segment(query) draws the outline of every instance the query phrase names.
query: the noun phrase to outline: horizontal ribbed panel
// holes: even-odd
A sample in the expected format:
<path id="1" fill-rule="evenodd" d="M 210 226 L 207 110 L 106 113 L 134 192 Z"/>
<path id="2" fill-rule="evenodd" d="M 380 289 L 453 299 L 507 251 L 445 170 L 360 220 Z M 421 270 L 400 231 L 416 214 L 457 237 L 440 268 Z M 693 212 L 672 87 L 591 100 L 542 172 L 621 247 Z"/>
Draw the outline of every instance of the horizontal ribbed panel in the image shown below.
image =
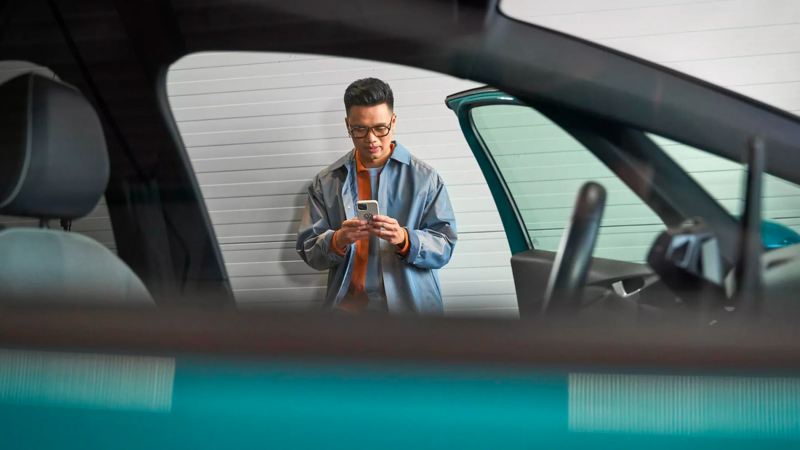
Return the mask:
<path id="1" fill-rule="evenodd" d="M 176 362 L 171 358 L 133 356 L 22 351 L 0 349 L 0 402 L 7 403 L 104 409 L 167 412 L 171 410 Z"/>
<path id="2" fill-rule="evenodd" d="M 649 375 L 592 374 L 569 374 L 569 430 L 576 432 L 613 432 L 688 435 L 702 433 L 754 437 L 800 437 L 800 380 L 789 378 L 765 378 Z"/>

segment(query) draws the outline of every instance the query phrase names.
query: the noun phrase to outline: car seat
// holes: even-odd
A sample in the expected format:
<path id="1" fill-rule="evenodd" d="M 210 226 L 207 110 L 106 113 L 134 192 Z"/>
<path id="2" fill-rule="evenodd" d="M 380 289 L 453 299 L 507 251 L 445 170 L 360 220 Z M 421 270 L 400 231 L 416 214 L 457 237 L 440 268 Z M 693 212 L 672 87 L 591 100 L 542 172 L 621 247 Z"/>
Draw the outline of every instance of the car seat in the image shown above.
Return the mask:
<path id="1" fill-rule="evenodd" d="M 46 303 L 155 304 L 145 286 L 132 270 L 106 247 L 84 235 L 48 228 L 49 219 L 76 219 L 87 215 L 97 204 L 105 190 L 109 175 L 108 154 L 100 120 L 90 103 L 77 89 L 62 82 L 34 73 L 26 73 L 0 84 L 0 170 L 0 214 L 37 218 L 40 222 L 40 228 L 0 228 L 0 302 Z"/>

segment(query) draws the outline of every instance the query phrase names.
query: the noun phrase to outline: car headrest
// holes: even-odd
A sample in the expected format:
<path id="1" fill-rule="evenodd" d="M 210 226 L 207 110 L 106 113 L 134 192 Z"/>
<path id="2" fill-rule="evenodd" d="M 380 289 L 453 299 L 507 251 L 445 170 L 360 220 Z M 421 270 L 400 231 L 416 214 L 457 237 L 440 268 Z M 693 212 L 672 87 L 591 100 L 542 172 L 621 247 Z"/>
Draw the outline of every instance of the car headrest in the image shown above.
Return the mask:
<path id="1" fill-rule="evenodd" d="M 109 165 L 106 144 L 100 120 L 92 106 L 76 88 L 32 72 L 14 78 L 0 85 L 0 155 L 0 214 L 44 218 L 57 218 L 74 219 L 88 214 L 96 205 L 105 190 L 109 175 Z"/>

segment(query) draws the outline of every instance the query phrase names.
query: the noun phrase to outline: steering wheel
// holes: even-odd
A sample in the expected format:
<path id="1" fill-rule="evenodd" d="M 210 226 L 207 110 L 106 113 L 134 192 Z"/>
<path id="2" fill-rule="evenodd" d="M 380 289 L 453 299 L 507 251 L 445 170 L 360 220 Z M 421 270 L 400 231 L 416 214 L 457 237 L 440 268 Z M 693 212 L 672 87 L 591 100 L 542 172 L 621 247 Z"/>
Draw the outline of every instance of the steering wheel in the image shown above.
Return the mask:
<path id="1" fill-rule="evenodd" d="M 542 310 L 544 314 L 559 312 L 576 312 L 580 305 L 581 297 L 604 209 L 606 198 L 606 191 L 600 184 L 593 182 L 587 182 L 580 188 L 575 204 L 571 220 L 562 237 L 559 246 L 550 274 L 544 298 Z"/>

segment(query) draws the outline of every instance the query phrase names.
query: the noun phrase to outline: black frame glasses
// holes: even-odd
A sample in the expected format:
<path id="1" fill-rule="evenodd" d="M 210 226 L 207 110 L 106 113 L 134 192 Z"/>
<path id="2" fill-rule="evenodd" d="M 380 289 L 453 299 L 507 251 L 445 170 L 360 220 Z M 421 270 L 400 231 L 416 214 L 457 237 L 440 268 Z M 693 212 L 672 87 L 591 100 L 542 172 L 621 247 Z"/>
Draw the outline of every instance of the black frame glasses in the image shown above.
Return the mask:
<path id="1" fill-rule="evenodd" d="M 387 124 L 382 124 L 370 127 L 362 126 L 356 126 L 348 127 L 348 131 L 350 136 L 354 138 L 362 138 L 367 137 L 370 131 L 378 138 L 387 136 L 390 132 L 392 128 L 392 123 L 391 121 Z"/>

